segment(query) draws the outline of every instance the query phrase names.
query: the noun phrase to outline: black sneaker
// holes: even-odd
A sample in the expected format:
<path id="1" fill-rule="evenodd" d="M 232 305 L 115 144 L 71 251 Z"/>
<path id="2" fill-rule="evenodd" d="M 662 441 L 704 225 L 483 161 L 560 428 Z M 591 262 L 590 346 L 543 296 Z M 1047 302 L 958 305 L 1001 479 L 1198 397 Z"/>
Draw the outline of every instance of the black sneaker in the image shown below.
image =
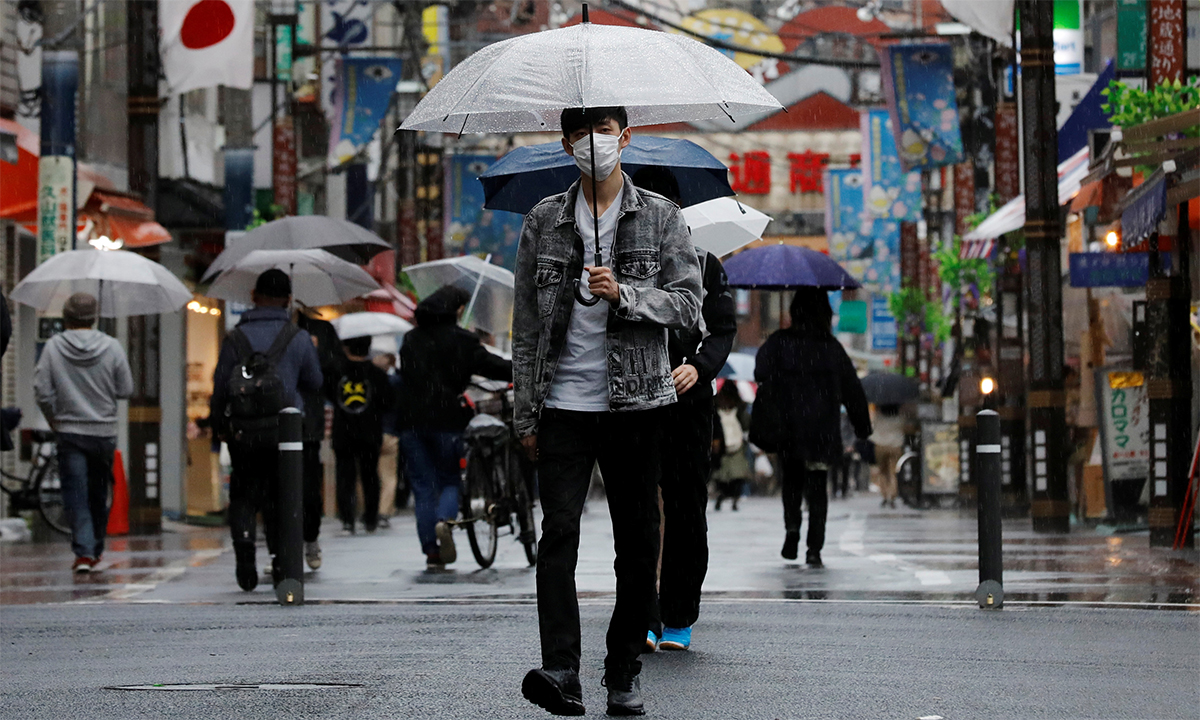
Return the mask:
<path id="1" fill-rule="evenodd" d="M 582 701 L 582 691 L 577 671 L 571 670 L 556 670 L 534 669 L 526 674 L 522 684 L 522 694 L 527 700 L 553 714 L 561 716 L 581 716 L 585 714 L 585 708 Z"/>
<path id="2" fill-rule="evenodd" d="M 255 547 L 253 543 L 235 542 L 234 546 L 236 562 L 236 576 L 239 587 L 245 591 L 251 591 L 256 588 L 259 580 L 255 559 Z"/>
<path id="3" fill-rule="evenodd" d="M 783 558 L 789 560 L 797 560 L 798 554 L 799 532 L 793 531 L 786 533 L 785 540 L 781 553 Z"/>
<path id="4" fill-rule="evenodd" d="M 623 668 L 618 670 L 607 670 L 602 684 L 608 689 L 607 702 L 607 716 L 638 716 L 646 714 L 640 690 L 640 678 L 638 673 L 629 668 Z"/>
<path id="5" fill-rule="evenodd" d="M 816 568 L 823 568 L 824 566 L 821 557 L 820 552 L 815 550 L 808 550 L 806 554 L 806 563 L 809 567 Z"/>

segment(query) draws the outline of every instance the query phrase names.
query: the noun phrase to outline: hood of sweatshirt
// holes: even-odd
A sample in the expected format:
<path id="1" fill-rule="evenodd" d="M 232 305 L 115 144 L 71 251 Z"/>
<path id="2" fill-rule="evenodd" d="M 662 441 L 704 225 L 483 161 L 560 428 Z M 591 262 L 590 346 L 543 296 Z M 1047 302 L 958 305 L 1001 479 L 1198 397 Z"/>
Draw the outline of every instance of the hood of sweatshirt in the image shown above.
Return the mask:
<path id="1" fill-rule="evenodd" d="M 80 366 L 89 366 L 98 362 L 111 338 L 103 332 L 93 329 L 64 330 L 59 336 L 61 340 L 61 353 L 72 364 Z"/>

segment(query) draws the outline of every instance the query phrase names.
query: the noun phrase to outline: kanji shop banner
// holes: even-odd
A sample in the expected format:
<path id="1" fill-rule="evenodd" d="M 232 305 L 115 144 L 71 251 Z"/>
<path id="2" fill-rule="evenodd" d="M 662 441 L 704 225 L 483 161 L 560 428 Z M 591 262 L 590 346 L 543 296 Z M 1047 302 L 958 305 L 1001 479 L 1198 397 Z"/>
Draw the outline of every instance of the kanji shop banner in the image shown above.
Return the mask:
<path id="1" fill-rule="evenodd" d="M 902 169 L 906 171 L 961 163 L 964 156 L 953 77 L 952 51 L 949 44 L 922 44 L 918 45 L 895 45 L 886 47 L 880 56 L 892 128 Z"/>
<path id="2" fill-rule="evenodd" d="M 921 216 L 921 177 L 918 171 L 906 172 L 902 169 L 891 127 L 891 120 L 886 109 L 873 109 L 863 113 L 861 122 L 863 144 L 862 155 L 864 203 L 867 212 L 874 218 L 899 222 L 918 221 Z"/>
<path id="3" fill-rule="evenodd" d="M 329 146 L 334 160 L 340 162 L 355 155 L 358 149 L 369 142 L 386 115 L 392 94 L 400 77 L 402 63 L 400 59 L 384 57 L 367 58 L 344 58 L 338 60 L 337 83 L 334 98 L 334 114 L 330 126 L 331 136 Z"/>
<path id="4" fill-rule="evenodd" d="M 899 246 L 899 227 L 898 222 L 874 218 L 864 209 L 862 171 L 858 169 L 832 169 L 825 172 L 824 179 L 826 206 L 826 230 L 830 256 L 867 287 L 878 292 L 889 293 L 899 288 L 899 269 L 897 261 Z"/>
<path id="5" fill-rule="evenodd" d="M 254 0 L 159 0 L 159 21 L 162 63 L 171 95 L 196 89 L 221 85 L 249 90 L 253 84 Z"/>

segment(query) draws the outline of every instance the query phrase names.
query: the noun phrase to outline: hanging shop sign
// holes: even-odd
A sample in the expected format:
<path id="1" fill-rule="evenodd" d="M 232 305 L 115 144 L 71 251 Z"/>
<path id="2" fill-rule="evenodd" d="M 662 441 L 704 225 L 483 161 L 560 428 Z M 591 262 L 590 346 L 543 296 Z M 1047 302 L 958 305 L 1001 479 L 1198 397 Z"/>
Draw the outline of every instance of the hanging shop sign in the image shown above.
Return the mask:
<path id="1" fill-rule="evenodd" d="M 1117 253 L 1108 252 L 1095 253 L 1070 253 L 1069 258 L 1069 269 L 1070 285 L 1077 288 L 1100 287 L 1144 287 L 1149 277 L 1149 254 L 1145 252 Z M 1170 268 L 1170 254 L 1161 254 L 1165 270 Z"/>
<path id="2" fill-rule="evenodd" d="M 373 57 L 369 58 L 345 58 L 338 60 L 337 83 L 334 100 L 334 115 L 330 125 L 330 152 L 336 162 L 340 163 L 354 156 L 362 146 L 367 144 L 383 122 L 402 69 L 402 60 L 394 58 Z"/>
<path id="3" fill-rule="evenodd" d="M 862 113 L 863 165 L 863 187 L 865 208 L 873 217 L 885 220 L 906 221 L 918 221 L 921 217 L 922 202 L 921 189 L 921 177 L 918 171 L 904 172 L 897 151 L 888 111 L 884 109 L 873 109 Z"/>
<path id="4" fill-rule="evenodd" d="M 38 263 L 58 253 L 72 250 L 75 230 L 75 166 L 73 157 L 53 156 L 39 158 L 38 219 Z"/>
<path id="5" fill-rule="evenodd" d="M 830 169 L 824 174 L 826 234 L 830 255 L 863 285 L 876 292 L 889 293 L 899 288 L 900 276 L 897 260 L 899 249 L 899 223 L 872 217 L 864 211 L 862 171 L 858 169 Z"/>
<path id="6" fill-rule="evenodd" d="M 894 137 L 902 167 L 904 171 L 958 164 L 963 161 L 964 155 L 953 74 L 952 50 L 949 44 L 889 45 L 880 55 L 885 89 Z"/>
<path id="7" fill-rule="evenodd" d="M 1116 67 L 1117 71 L 1139 72 L 1144 70 L 1146 62 L 1147 44 L 1147 6 L 1145 0 L 1117 0 L 1117 50 Z"/>
<path id="8" fill-rule="evenodd" d="M 888 306 L 888 297 L 880 295 L 873 295 L 871 301 L 871 344 L 872 350 L 895 350 L 897 346 L 897 323 Z"/>
<path id="9" fill-rule="evenodd" d="M 1079 0 L 1054 0 L 1054 17 L 1053 36 L 1055 69 L 1056 75 L 1067 75 L 1081 73 L 1084 51 L 1084 39 L 1081 27 L 1081 4 Z"/>
<path id="10" fill-rule="evenodd" d="M 1139 372 L 1108 367 L 1097 369 L 1096 378 L 1097 407 L 1101 415 L 1101 446 L 1105 476 L 1109 481 L 1144 479 L 1148 477 L 1150 460 L 1150 425 L 1148 415 L 1149 407 L 1144 376 Z"/>

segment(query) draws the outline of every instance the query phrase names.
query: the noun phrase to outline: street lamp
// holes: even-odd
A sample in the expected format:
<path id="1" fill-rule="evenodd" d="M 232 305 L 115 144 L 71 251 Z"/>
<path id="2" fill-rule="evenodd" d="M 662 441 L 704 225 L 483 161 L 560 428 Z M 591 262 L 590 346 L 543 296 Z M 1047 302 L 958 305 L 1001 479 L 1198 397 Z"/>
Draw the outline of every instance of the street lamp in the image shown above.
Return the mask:
<path id="1" fill-rule="evenodd" d="M 1110 249 L 1116 249 L 1120 243 L 1120 238 L 1118 234 L 1115 230 L 1110 230 L 1107 234 L 1105 240 L 1106 243 Z"/>
<path id="2" fill-rule="evenodd" d="M 995 380 L 989 376 L 984 376 L 980 381 L 980 393 L 986 397 L 991 395 L 994 391 L 996 387 Z"/>

